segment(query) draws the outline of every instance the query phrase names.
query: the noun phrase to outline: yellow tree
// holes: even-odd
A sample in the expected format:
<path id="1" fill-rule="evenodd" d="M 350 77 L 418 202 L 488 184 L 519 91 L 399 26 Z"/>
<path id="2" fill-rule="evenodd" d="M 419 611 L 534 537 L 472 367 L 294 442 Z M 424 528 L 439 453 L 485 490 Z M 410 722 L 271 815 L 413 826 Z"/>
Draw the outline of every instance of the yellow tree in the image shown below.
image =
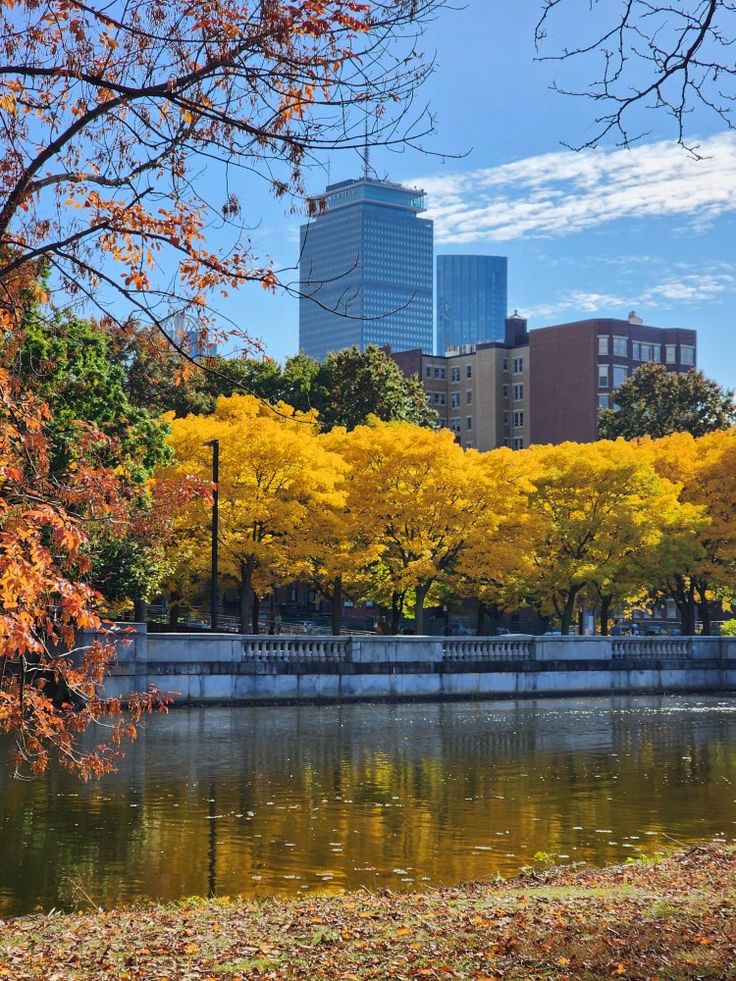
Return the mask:
<path id="1" fill-rule="evenodd" d="M 565 443 L 557 446 L 534 447 L 527 451 L 536 469 L 528 505 L 535 521 L 531 524 L 532 572 L 523 585 L 528 597 L 543 614 L 557 616 L 564 634 L 570 629 L 579 596 L 584 590 L 597 587 L 603 596 L 613 596 L 612 585 L 636 555 L 658 547 L 669 528 L 694 518 L 693 512 L 680 510 L 677 486 L 658 475 L 644 453 L 634 445 L 619 440 L 584 444 Z"/>
<path id="2" fill-rule="evenodd" d="M 241 631 L 258 631 L 257 598 L 276 583 L 292 581 L 305 574 L 310 550 L 308 536 L 301 534 L 311 509 L 323 507 L 335 493 L 335 484 L 341 470 L 340 461 L 317 437 L 314 413 L 297 413 L 283 403 L 275 410 L 251 396 L 235 396 L 219 399 L 214 414 L 207 416 L 192 415 L 171 421 L 171 442 L 178 461 L 173 470 L 206 478 L 210 469 L 210 449 L 203 444 L 215 438 L 220 440 L 219 539 L 222 571 L 239 585 Z M 182 537 L 190 537 L 193 544 L 189 548 L 194 571 L 204 575 L 208 567 L 210 512 L 206 504 L 194 501 L 178 518 Z"/>
<path id="3" fill-rule="evenodd" d="M 351 468 L 343 453 L 345 441 L 351 439 L 343 428 L 337 428 L 319 436 L 318 441 L 332 456 L 336 482 L 333 494 L 325 495 L 310 508 L 306 520 L 297 533 L 301 541 L 293 543 L 304 560 L 306 569 L 305 576 L 330 603 L 332 633 L 339 636 L 345 597 L 359 598 L 364 580 L 360 571 L 370 565 L 379 553 L 377 544 L 365 530 L 357 513 L 350 508 L 348 491 L 353 476 Z"/>
<path id="4" fill-rule="evenodd" d="M 350 509 L 365 537 L 374 543 L 380 556 L 372 565 L 374 586 L 400 596 L 412 591 L 414 598 L 415 632 L 422 633 L 425 601 L 432 586 L 447 579 L 483 521 L 487 522 L 497 505 L 498 490 L 476 451 L 463 451 L 448 430 L 433 431 L 405 423 L 376 423 L 358 427 L 345 438 L 343 453 L 351 468 L 348 492 Z"/>
<path id="5" fill-rule="evenodd" d="M 492 621 L 499 609 L 515 606 L 518 599 L 518 582 L 525 579 L 530 570 L 531 555 L 529 544 L 534 519 L 528 507 L 528 498 L 533 488 L 530 456 L 524 452 L 513 452 L 505 447 L 481 455 L 479 465 L 495 492 L 494 508 L 485 513 L 460 557 L 450 586 L 458 595 L 475 598 L 479 603 L 477 633 L 482 634 L 487 611 L 491 612 Z"/>
<path id="6" fill-rule="evenodd" d="M 709 602 L 715 599 L 725 603 L 733 600 L 736 571 L 736 429 L 709 433 L 697 439 L 686 433 L 678 433 L 643 445 L 658 471 L 666 477 L 681 484 L 683 501 L 704 510 L 708 520 L 702 524 L 698 536 L 699 551 L 673 571 L 666 581 L 666 589 L 675 601 L 680 613 L 684 633 L 694 633 L 697 612 L 699 608 L 704 633 L 711 633 Z"/>

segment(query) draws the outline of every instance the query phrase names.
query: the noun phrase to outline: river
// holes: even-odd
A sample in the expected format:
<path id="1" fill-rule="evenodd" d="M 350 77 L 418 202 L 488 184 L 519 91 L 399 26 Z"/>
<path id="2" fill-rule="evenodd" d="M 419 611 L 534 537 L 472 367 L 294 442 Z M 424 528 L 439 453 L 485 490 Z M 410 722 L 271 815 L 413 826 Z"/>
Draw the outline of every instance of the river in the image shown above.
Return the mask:
<path id="1" fill-rule="evenodd" d="M 736 700 L 726 696 L 653 696 L 465 703 L 180 709 L 152 718 L 114 775 L 85 785 L 57 769 L 30 783 L 11 779 L 9 764 L 0 773 L 1 860 L 0 865 L 0 917 L 39 910 L 113 905 L 146 899 L 169 900 L 191 895 L 268 896 L 368 888 L 413 889 L 512 874 L 542 851 L 556 860 L 607 864 L 702 839 L 732 840 L 736 826 Z"/>

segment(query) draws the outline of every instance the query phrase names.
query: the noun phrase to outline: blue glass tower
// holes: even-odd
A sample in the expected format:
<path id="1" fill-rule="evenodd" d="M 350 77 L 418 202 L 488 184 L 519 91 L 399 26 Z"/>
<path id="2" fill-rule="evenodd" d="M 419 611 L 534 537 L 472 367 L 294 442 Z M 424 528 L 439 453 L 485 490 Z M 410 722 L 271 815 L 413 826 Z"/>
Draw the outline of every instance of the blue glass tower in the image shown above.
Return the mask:
<path id="1" fill-rule="evenodd" d="M 328 353 L 355 345 L 363 350 L 368 344 L 389 345 L 395 351 L 418 348 L 431 355 L 433 348 L 433 222 L 417 217 L 425 209 L 424 192 L 365 177 L 327 186 L 321 213 L 301 228 L 299 334 L 300 349 L 321 361 Z"/>
<path id="2" fill-rule="evenodd" d="M 479 255 L 442 255 L 437 257 L 437 350 L 441 356 L 448 347 L 487 341 L 503 341 L 507 311 L 507 257 Z"/>

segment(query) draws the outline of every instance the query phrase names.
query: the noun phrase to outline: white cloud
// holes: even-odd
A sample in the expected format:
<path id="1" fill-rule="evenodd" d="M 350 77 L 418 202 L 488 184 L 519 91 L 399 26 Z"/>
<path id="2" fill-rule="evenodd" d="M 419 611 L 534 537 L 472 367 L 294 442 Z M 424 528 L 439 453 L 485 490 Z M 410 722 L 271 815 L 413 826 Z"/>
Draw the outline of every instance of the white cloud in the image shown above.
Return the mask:
<path id="1" fill-rule="evenodd" d="M 646 290 L 642 295 L 642 301 L 655 306 L 661 301 L 671 301 L 676 303 L 687 302 L 695 302 L 711 300 L 719 294 L 733 291 L 736 286 L 736 275 L 722 273 L 720 274 L 691 274 L 670 278 L 661 283 Z"/>
<path id="2" fill-rule="evenodd" d="M 713 274 L 683 273 L 676 276 L 670 276 L 652 285 L 639 289 L 634 289 L 627 295 L 590 291 L 573 290 L 564 292 L 551 302 L 521 309 L 520 313 L 535 322 L 551 322 L 556 318 L 582 318 L 587 315 L 623 317 L 632 309 L 645 316 L 647 309 L 669 309 L 683 305 L 712 301 L 721 294 L 731 294 L 736 292 L 736 273 L 720 272 Z"/>
<path id="3" fill-rule="evenodd" d="M 440 244 L 458 244 L 515 240 L 522 237 L 550 237 L 570 234 L 615 220 L 660 216 L 677 216 L 698 227 L 727 212 L 736 211 L 736 133 L 726 133 L 703 140 L 698 151 L 702 158 L 696 159 L 666 140 L 625 150 L 558 151 L 483 170 L 421 178 L 415 182 L 427 191 L 429 208 L 427 216 L 435 220 L 435 241 Z"/>

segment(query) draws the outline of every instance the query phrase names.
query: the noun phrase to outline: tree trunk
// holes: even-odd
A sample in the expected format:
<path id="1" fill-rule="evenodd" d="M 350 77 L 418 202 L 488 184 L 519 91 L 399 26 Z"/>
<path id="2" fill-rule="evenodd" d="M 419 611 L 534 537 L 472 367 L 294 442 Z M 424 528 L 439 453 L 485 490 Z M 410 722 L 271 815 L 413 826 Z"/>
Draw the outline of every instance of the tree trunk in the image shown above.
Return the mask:
<path id="1" fill-rule="evenodd" d="M 476 629 L 476 636 L 483 636 L 483 632 L 485 625 L 486 604 L 482 601 L 479 601 L 478 606 Z"/>
<path id="2" fill-rule="evenodd" d="M 415 618 L 415 626 L 414 633 L 418 635 L 422 634 L 424 630 L 423 620 L 424 616 L 424 602 L 429 588 L 429 584 L 417 585 L 415 592 L 415 604 L 414 608 Z"/>
<path id="3" fill-rule="evenodd" d="M 670 590 L 680 615 L 681 629 L 682 636 L 691 636 L 695 634 L 696 609 L 694 584 L 690 582 L 686 585 L 685 580 L 679 577 Z"/>
<path id="4" fill-rule="evenodd" d="M 250 602 L 253 567 L 252 558 L 242 562 L 240 566 L 241 572 L 239 587 L 239 608 L 240 630 L 241 634 L 248 634 L 250 627 Z"/>
<path id="5" fill-rule="evenodd" d="M 600 632 L 602 636 L 609 636 L 610 607 L 611 607 L 611 595 L 606 595 L 601 597 L 600 616 Z"/>
<path id="6" fill-rule="evenodd" d="M 141 599 L 134 599 L 134 622 L 139 623 L 147 623 L 148 617 L 148 605 L 146 601 Z"/>
<path id="7" fill-rule="evenodd" d="M 699 597 L 698 608 L 702 625 L 701 634 L 709 636 L 712 634 L 712 628 L 710 604 L 707 598 L 707 588 L 703 586 L 698 588 Z"/>
<path id="8" fill-rule="evenodd" d="M 342 580 L 340 576 L 334 578 L 333 587 L 333 591 L 331 607 L 331 627 L 333 635 L 339 636 L 341 632 L 341 626 L 343 602 L 343 595 Z"/>
<path id="9" fill-rule="evenodd" d="M 252 632 L 255 636 L 259 634 L 260 597 L 257 593 L 253 592 L 252 601 L 252 620 L 251 622 Z"/>
<path id="10" fill-rule="evenodd" d="M 566 598 L 561 618 L 561 632 L 563 636 L 568 635 L 573 619 L 574 612 L 577 593 L 579 592 L 579 588 L 570 590 Z"/>
<path id="11" fill-rule="evenodd" d="M 181 594 L 176 591 L 172 591 L 169 598 L 169 626 L 175 629 L 178 625 L 178 622 L 180 610 L 179 602 L 181 598 Z"/>
<path id="12" fill-rule="evenodd" d="M 399 634 L 401 613 L 403 602 L 403 595 L 397 591 L 393 591 L 392 596 L 391 621 L 391 634 L 395 635 Z"/>

